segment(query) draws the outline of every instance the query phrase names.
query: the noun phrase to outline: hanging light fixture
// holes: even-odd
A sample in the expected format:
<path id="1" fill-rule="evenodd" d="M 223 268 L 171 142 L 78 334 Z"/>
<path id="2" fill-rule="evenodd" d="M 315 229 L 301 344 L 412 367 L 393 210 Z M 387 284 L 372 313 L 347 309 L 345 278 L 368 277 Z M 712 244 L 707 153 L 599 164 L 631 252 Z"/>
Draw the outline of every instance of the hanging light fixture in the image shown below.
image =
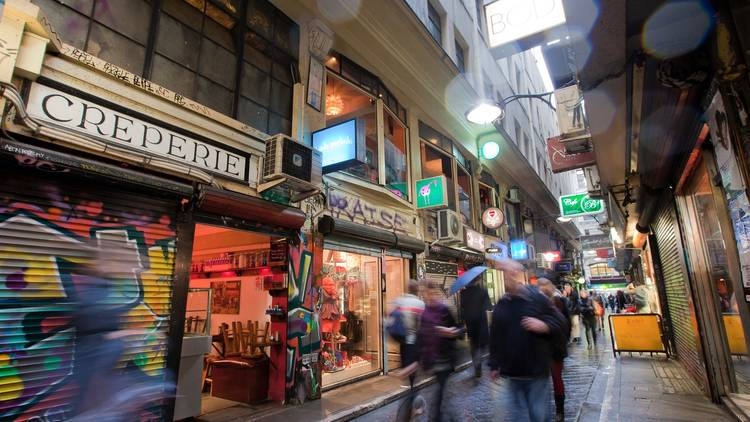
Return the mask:
<path id="1" fill-rule="evenodd" d="M 344 104 L 341 96 L 335 93 L 335 84 L 331 84 L 331 94 L 326 96 L 326 116 L 336 116 L 342 113 L 344 109 Z"/>

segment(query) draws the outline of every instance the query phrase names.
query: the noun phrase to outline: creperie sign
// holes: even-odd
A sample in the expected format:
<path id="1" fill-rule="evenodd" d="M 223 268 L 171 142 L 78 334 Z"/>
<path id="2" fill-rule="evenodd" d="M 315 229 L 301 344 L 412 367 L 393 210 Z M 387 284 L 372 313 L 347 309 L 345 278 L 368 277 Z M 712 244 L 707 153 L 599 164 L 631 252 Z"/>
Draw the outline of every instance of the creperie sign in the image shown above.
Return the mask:
<path id="1" fill-rule="evenodd" d="M 248 177 L 249 154 L 196 139 L 137 118 L 130 114 L 115 111 L 111 109 L 44 85 L 33 83 L 29 95 L 27 111 L 30 116 L 44 123 L 68 129 L 118 146 L 161 157 L 225 177 L 245 181 Z"/>
<path id="2" fill-rule="evenodd" d="M 515 41 L 565 23 L 565 15 L 562 0 L 499 0 L 485 7 L 490 47 L 494 47 Z"/>

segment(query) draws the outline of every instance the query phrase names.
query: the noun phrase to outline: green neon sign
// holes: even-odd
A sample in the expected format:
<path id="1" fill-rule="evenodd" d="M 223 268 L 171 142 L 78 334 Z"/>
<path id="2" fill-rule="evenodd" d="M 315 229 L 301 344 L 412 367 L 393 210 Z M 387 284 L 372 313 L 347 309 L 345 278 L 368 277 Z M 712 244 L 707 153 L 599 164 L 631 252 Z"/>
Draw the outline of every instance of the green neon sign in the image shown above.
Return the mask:
<path id="1" fill-rule="evenodd" d="M 447 181 L 445 175 L 433 177 L 419 180 L 415 183 L 416 203 L 418 209 L 422 209 L 444 207 L 448 205 L 447 188 Z"/>
<path id="2" fill-rule="evenodd" d="M 592 199 L 585 193 L 579 193 L 581 194 L 564 195 L 559 198 L 561 214 L 562 217 L 571 217 L 584 215 L 597 214 L 604 211 L 603 201 L 598 199 Z"/>

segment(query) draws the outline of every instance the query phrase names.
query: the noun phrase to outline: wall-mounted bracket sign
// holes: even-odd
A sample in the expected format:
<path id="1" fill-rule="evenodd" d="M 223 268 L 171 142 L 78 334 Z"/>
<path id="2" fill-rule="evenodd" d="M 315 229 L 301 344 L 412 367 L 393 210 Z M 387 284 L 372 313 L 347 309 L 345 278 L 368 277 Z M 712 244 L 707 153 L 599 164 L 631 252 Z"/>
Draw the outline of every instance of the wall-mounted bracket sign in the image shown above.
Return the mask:
<path id="1" fill-rule="evenodd" d="M 349 168 L 353 166 L 365 163 L 365 126 L 364 121 L 356 119 L 350 119 L 325 128 L 312 133 L 312 146 L 321 152 L 323 174 Z"/>
<path id="2" fill-rule="evenodd" d="M 448 198 L 447 181 L 445 175 L 432 177 L 416 181 L 415 186 L 417 209 L 442 208 L 448 206 Z"/>
<path id="3" fill-rule="evenodd" d="M 489 229 L 496 229 L 500 227 L 504 222 L 505 217 L 503 212 L 498 208 L 494 207 L 490 207 L 485 210 L 482 214 L 482 222 L 485 227 Z"/>
<path id="4" fill-rule="evenodd" d="M 580 194 L 564 195 L 559 198 L 561 214 L 562 217 L 572 217 L 600 213 L 604 211 L 603 200 L 589 198 L 588 193 L 578 193 Z"/>
<path id="5" fill-rule="evenodd" d="M 90 101 L 57 89 L 34 82 L 28 95 L 27 112 L 33 118 L 50 125 L 62 128 L 121 147 L 159 157 L 212 173 L 227 178 L 245 181 L 249 179 L 250 154 L 233 148 L 203 139 L 197 135 L 190 135 L 149 122 L 150 118 L 134 111 L 128 110 L 119 111 L 122 107 L 115 104 L 105 107 L 107 100 Z"/>
<path id="6" fill-rule="evenodd" d="M 512 240 L 510 243 L 511 254 L 511 258 L 515 260 L 525 260 L 529 258 L 527 243 L 523 240 Z"/>
<path id="7" fill-rule="evenodd" d="M 466 227 L 464 229 L 466 240 L 466 245 L 471 249 L 482 252 L 485 250 L 485 238 L 482 234 Z"/>
<path id="8" fill-rule="evenodd" d="M 562 0 L 498 0 L 485 6 L 485 13 L 489 35 L 489 47 L 496 47 L 522 39 L 565 23 L 565 14 Z"/>

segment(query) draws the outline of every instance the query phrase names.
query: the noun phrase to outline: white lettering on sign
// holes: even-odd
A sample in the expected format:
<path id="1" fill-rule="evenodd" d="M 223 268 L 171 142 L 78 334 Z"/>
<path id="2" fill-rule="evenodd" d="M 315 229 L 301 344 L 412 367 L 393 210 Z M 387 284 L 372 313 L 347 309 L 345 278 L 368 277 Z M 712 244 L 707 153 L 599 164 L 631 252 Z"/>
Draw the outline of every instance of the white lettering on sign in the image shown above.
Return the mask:
<path id="1" fill-rule="evenodd" d="M 162 157 L 226 177 L 245 181 L 248 167 L 248 155 L 231 151 L 149 123 L 126 114 L 118 112 L 58 90 L 34 82 L 29 95 L 27 111 L 33 118 L 91 136 L 109 143 Z"/>
<path id="2" fill-rule="evenodd" d="M 395 232 L 399 232 L 413 235 L 417 232 L 413 216 L 407 213 L 397 211 L 393 209 L 374 204 L 356 196 L 340 191 L 331 189 L 328 193 L 328 207 L 333 217 L 336 218 L 346 219 L 352 222 L 369 225 Z"/>
<path id="3" fill-rule="evenodd" d="M 566 22 L 562 0 L 499 0 L 486 6 L 485 11 L 489 33 L 489 39 L 490 47 L 494 47 L 508 43 L 551 28 Z"/>

